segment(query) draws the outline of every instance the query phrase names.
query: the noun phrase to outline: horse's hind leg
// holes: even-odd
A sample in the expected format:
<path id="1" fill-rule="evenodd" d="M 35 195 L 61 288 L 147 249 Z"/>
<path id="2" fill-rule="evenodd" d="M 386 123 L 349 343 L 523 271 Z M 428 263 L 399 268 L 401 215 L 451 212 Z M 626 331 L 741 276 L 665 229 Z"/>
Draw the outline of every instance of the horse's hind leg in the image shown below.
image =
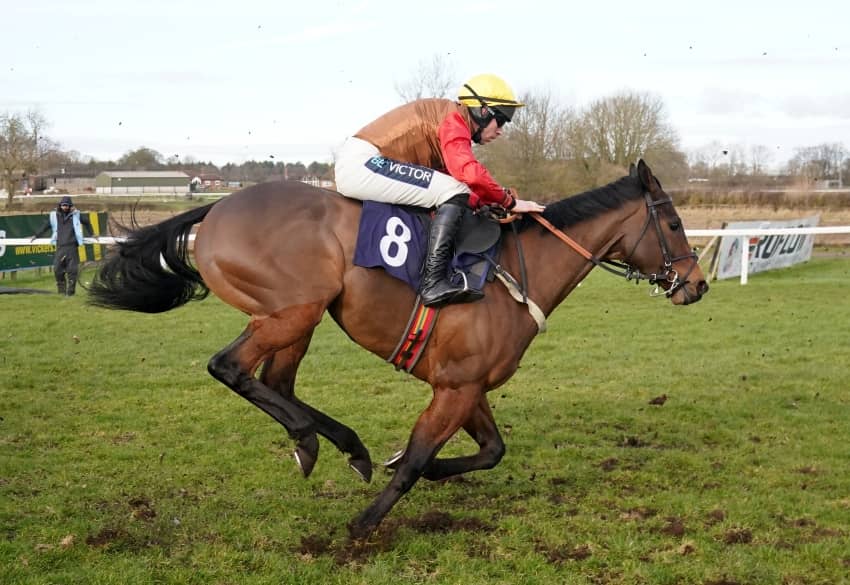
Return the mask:
<path id="1" fill-rule="evenodd" d="M 255 372 L 265 359 L 306 337 L 308 344 L 310 334 L 320 320 L 325 307 L 318 304 L 308 304 L 287 308 L 271 316 L 252 320 L 243 333 L 232 343 L 212 357 L 208 364 L 210 374 L 269 415 L 286 428 L 290 436 L 296 440 L 300 450 L 315 462 L 318 450 L 318 443 L 315 433 L 315 424 L 311 416 L 300 406 L 288 400 L 255 378 Z"/>
<path id="2" fill-rule="evenodd" d="M 349 464 L 365 482 L 370 482 L 372 474 L 372 463 L 367 449 L 353 430 L 295 397 L 294 393 L 295 379 L 298 367 L 307 350 L 312 336 L 312 332 L 292 345 L 276 353 L 273 357 L 266 361 L 260 379 L 264 384 L 280 393 L 285 399 L 294 403 L 310 415 L 315 425 L 316 431 L 330 441 L 342 452 L 350 454 Z M 298 459 L 305 476 L 309 475 L 316 460 L 317 453 L 310 459 L 310 453 L 296 450 Z"/>
<path id="3" fill-rule="evenodd" d="M 367 484 L 371 481 L 373 469 L 370 454 L 354 430 L 329 416 L 305 403 L 296 397 L 294 401 L 312 416 L 318 432 L 330 441 L 342 452 L 349 454 L 348 464 Z"/>

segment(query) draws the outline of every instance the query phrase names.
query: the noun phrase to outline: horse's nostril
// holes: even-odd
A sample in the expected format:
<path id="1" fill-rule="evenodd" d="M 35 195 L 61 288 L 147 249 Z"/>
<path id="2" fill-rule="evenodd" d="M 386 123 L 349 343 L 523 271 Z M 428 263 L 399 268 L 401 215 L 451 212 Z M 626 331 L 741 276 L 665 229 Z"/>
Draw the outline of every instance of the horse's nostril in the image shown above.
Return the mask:
<path id="1" fill-rule="evenodd" d="M 709 288 L 709 286 L 707 282 L 703 280 L 703 281 L 698 282 L 697 286 L 697 290 L 700 296 L 701 296 L 708 292 Z"/>

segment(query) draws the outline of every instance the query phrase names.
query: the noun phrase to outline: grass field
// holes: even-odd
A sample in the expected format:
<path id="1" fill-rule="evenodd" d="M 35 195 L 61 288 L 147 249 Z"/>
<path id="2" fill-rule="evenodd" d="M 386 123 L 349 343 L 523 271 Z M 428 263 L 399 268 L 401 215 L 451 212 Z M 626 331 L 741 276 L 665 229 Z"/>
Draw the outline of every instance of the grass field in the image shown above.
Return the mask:
<path id="1" fill-rule="evenodd" d="M 0 358 L 0 583 L 17 584 L 505 583 L 636 584 L 833 584 L 850 582 L 850 337 L 848 331 L 850 259 L 818 259 L 799 267 L 753 276 L 744 288 L 735 281 L 715 282 L 703 302 L 682 309 L 648 296 L 646 291 L 596 270 L 550 318 L 550 331 L 535 340 L 515 378 L 489 396 L 509 450 L 498 468 L 439 483 L 421 481 L 393 510 L 372 542 L 351 547 L 344 525 L 370 502 L 390 477 L 379 470 L 369 486 L 347 468 L 346 459 L 325 441 L 314 474 L 304 481 L 292 459 L 292 443 L 278 424 L 208 376 L 205 361 L 243 329 L 245 317 L 212 298 L 157 317 L 87 308 L 83 296 L 2 295 L 2 346 Z M 378 462 L 402 447 L 417 415 L 430 399 L 429 388 L 357 348 L 326 318 L 300 370 L 298 392 L 306 400 L 355 428 Z M 460 435 L 445 448 L 448 453 L 472 453 L 474 443 Z M 52 289 L 50 277 L 22 276 L 16 285 Z"/>

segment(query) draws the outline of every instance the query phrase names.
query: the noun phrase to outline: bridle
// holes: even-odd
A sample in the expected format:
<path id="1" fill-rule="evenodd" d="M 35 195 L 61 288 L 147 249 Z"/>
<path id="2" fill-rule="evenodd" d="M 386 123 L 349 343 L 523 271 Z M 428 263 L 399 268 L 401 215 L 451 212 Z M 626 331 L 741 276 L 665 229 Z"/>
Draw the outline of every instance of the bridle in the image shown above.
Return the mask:
<path id="1" fill-rule="evenodd" d="M 629 281 L 634 280 L 638 285 L 642 279 L 657 287 L 649 294 L 653 296 L 664 296 L 669 298 L 688 283 L 688 277 L 697 265 L 697 255 L 693 252 L 681 256 L 671 257 L 670 248 L 662 230 L 658 210 L 659 206 L 673 203 L 670 197 L 654 201 L 648 192 L 643 192 L 648 210 L 640 235 L 629 253 L 622 262 L 598 258 L 549 222 L 538 213 L 529 214 L 560 239 L 593 264 L 611 273 L 625 278 Z M 657 234 L 663 258 L 663 266 L 660 272 L 646 274 L 634 267 L 630 262 L 638 246 L 648 231 L 651 221 Z M 688 258 L 692 259 L 692 264 L 682 279 L 673 267 L 674 263 Z M 662 282 L 670 285 L 666 290 L 661 286 Z"/>

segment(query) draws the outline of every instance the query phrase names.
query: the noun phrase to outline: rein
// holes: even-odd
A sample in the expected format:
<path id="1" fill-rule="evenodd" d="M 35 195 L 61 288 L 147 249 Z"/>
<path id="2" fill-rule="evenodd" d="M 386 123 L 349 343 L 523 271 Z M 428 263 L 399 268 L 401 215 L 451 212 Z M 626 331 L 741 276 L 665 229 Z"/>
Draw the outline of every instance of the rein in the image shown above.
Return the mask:
<path id="1" fill-rule="evenodd" d="M 637 284 L 643 279 L 656 286 L 655 290 L 651 292 L 651 296 L 661 296 L 670 297 L 687 283 L 687 278 L 697 263 L 697 255 L 692 252 L 686 255 L 675 257 L 670 256 L 669 247 L 660 224 L 657 207 L 666 204 L 672 204 L 672 199 L 668 197 L 654 202 L 646 191 L 644 195 L 648 212 L 639 237 L 624 261 L 620 262 L 598 258 L 562 231 L 554 226 L 539 213 L 529 213 L 534 219 L 558 238 L 591 263 L 617 276 L 625 277 L 627 281 L 634 280 Z M 662 271 L 658 273 L 645 274 L 632 266 L 629 262 L 648 230 L 651 220 L 654 225 L 661 249 L 664 265 Z M 693 264 L 685 275 L 684 279 L 680 279 L 678 272 L 672 268 L 673 263 L 688 258 L 693 259 Z M 662 291 L 660 285 L 663 281 L 670 284 L 669 288 Z"/>

